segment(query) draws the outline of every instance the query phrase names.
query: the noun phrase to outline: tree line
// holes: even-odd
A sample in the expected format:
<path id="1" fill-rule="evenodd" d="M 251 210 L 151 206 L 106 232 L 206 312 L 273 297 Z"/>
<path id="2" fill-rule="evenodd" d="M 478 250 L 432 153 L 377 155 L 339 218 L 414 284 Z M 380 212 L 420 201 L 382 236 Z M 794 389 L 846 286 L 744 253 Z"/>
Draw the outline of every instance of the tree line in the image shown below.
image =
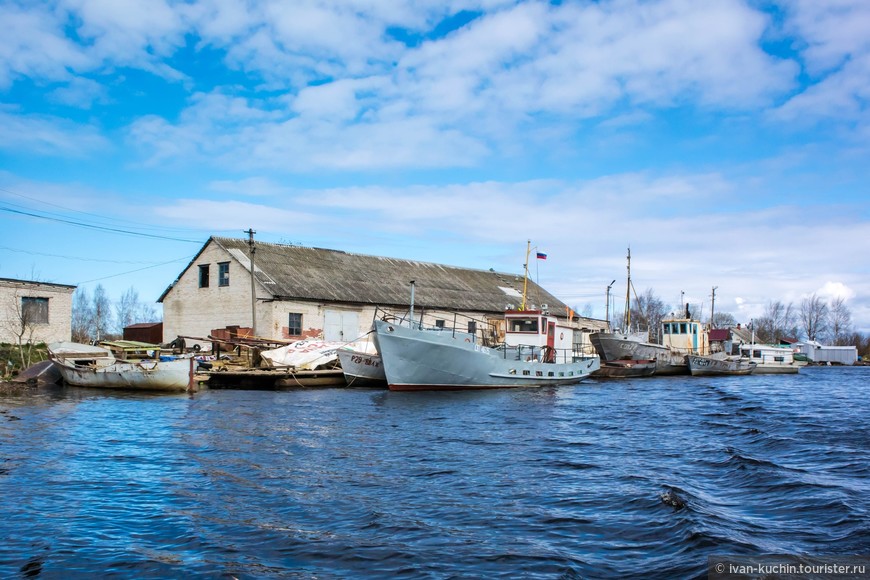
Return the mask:
<path id="1" fill-rule="evenodd" d="M 77 342 L 86 342 L 117 339 L 123 336 L 123 329 L 133 324 L 147 322 L 158 322 L 163 319 L 154 305 L 141 302 L 137 291 L 131 286 L 116 303 L 111 300 L 102 285 L 97 285 L 92 295 L 84 288 L 77 288 L 73 294 L 72 315 L 72 341 Z"/>
<path id="2" fill-rule="evenodd" d="M 762 315 L 749 321 L 746 326 L 754 332 L 758 342 L 776 344 L 785 339 L 816 341 L 825 344 L 840 346 L 857 346 L 859 354 L 870 354 L 870 335 L 856 331 L 853 326 L 851 312 L 842 297 L 831 298 L 828 302 L 814 293 L 797 304 L 770 300 L 766 306 Z M 630 309 L 631 328 L 646 328 L 656 332 L 661 326 L 662 320 L 674 312 L 670 305 L 666 305 L 650 288 L 636 297 Z M 712 312 L 712 322 L 708 316 L 704 318 L 698 306 L 688 305 L 691 318 L 711 322 L 711 328 L 729 328 L 737 325 L 737 321 L 733 314 L 726 312 Z M 625 320 L 624 312 L 615 314 L 615 320 Z"/>

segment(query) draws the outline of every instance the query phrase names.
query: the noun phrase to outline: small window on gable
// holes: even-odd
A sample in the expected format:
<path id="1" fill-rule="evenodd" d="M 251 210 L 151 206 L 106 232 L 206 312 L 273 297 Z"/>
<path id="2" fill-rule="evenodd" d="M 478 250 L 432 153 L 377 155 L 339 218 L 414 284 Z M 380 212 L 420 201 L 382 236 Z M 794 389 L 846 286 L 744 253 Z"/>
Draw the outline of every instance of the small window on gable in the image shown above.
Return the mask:
<path id="1" fill-rule="evenodd" d="M 302 313 L 289 313 L 288 326 L 288 335 L 293 336 L 302 336 Z"/>
<path id="2" fill-rule="evenodd" d="M 229 270 L 230 262 L 222 262 L 218 263 L 219 271 L 219 286 L 229 286 Z"/>
<path id="3" fill-rule="evenodd" d="M 49 320 L 49 299 L 42 297 L 21 297 L 21 308 L 22 322 L 25 324 L 48 324 Z"/>
<path id="4" fill-rule="evenodd" d="M 199 265 L 199 288 L 205 288 L 209 287 L 209 273 L 210 267 L 208 263 L 203 265 Z"/>

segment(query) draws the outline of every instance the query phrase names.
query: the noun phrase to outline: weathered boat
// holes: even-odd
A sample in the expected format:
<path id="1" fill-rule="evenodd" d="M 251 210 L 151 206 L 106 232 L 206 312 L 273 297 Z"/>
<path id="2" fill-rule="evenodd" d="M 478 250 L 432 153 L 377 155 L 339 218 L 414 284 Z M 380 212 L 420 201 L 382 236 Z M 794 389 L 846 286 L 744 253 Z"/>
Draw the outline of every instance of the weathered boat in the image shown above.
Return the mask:
<path id="1" fill-rule="evenodd" d="M 687 355 L 687 364 L 691 375 L 696 376 L 744 375 L 752 374 L 756 367 L 756 363 L 742 357 L 734 356 L 729 356 L 724 353 L 717 353 L 708 356 L 700 355 Z"/>
<path id="2" fill-rule="evenodd" d="M 348 386 L 387 387 L 387 381 L 383 366 L 382 358 L 375 347 L 374 343 L 368 336 L 367 339 L 350 343 L 338 349 L 337 354 Z"/>
<path id="3" fill-rule="evenodd" d="M 592 375 L 596 378 L 633 378 L 654 376 L 656 369 L 656 360 L 621 360 L 601 362 L 599 370 Z"/>
<path id="4" fill-rule="evenodd" d="M 794 353 L 791 348 L 753 343 L 741 344 L 739 348 L 741 357 L 757 364 L 752 374 L 794 374 L 799 372 L 801 364 L 795 361 L 794 357 Z"/>
<path id="5" fill-rule="evenodd" d="M 703 328 L 701 322 L 691 317 L 688 304 L 684 316 L 665 319 L 661 322 L 662 344 L 645 341 L 636 334 L 624 333 L 594 333 L 589 337 L 604 362 L 623 360 L 656 359 L 656 375 L 689 374 L 687 355 L 705 355 L 710 352 L 708 334 Z"/>
<path id="6" fill-rule="evenodd" d="M 82 387 L 111 388 L 164 391 L 187 391 L 195 388 L 194 374 L 196 362 L 194 357 L 161 356 L 161 346 L 137 341 L 109 341 L 96 346 L 71 342 L 59 342 L 48 345 L 49 355 L 66 383 L 70 385 Z"/>

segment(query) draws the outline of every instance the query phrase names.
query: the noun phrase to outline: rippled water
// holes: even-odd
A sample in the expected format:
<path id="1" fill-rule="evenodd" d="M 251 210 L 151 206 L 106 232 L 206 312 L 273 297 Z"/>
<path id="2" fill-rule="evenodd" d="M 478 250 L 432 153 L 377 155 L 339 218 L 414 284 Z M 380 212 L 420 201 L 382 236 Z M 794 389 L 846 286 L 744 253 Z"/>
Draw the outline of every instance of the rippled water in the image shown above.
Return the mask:
<path id="1" fill-rule="evenodd" d="M 191 396 L 151 395 L 54 387 L 0 400 L 0 539 L 0 577 L 245 578 L 469 577 L 582 578 L 636 576 L 670 578 L 705 576 L 707 556 L 717 554 L 867 554 L 870 550 L 870 368 L 805 368 L 796 376 L 758 376 L 723 378 L 672 377 L 590 382 L 568 387 L 449 393 L 397 393 L 367 389 L 322 389 L 274 391 L 212 390 Z M 680 509 L 661 500 L 667 491 L 686 501 Z"/>

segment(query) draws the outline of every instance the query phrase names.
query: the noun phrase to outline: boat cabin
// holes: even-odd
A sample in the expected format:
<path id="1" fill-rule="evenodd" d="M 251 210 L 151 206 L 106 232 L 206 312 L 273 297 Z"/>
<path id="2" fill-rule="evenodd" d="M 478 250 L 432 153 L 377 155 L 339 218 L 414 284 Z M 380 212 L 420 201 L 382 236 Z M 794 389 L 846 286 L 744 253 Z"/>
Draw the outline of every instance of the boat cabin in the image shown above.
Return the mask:
<path id="1" fill-rule="evenodd" d="M 740 345 L 740 355 L 760 364 L 793 365 L 794 361 L 794 353 L 792 349 L 785 347 L 752 343 Z"/>
<path id="2" fill-rule="evenodd" d="M 661 328 L 662 336 L 662 344 L 678 352 L 687 354 L 704 355 L 710 355 L 709 336 L 699 321 L 687 317 L 685 318 L 675 318 L 663 320 Z"/>
<path id="3" fill-rule="evenodd" d="M 507 310 L 505 314 L 505 344 L 510 347 L 525 346 L 531 346 L 541 348 L 547 347 L 559 351 L 574 350 L 574 328 L 564 325 L 555 317 L 543 310 Z"/>

